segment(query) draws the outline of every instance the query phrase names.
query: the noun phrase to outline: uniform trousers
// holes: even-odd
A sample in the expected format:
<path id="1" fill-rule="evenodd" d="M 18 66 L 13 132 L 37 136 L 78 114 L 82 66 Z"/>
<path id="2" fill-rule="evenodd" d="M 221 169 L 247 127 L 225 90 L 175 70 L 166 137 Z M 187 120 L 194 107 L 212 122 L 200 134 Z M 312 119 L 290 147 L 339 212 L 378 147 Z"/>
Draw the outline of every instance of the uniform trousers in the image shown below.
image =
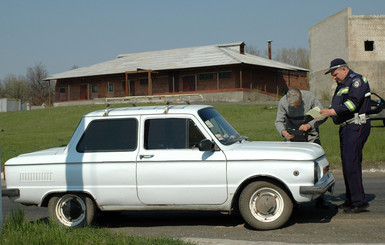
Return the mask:
<path id="1" fill-rule="evenodd" d="M 367 203 L 367 198 L 366 200 L 362 179 L 362 152 L 364 145 L 367 140 L 370 133 L 371 124 L 369 119 L 364 125 L 358 125 L 353 123 L 345 126 L 341 126 L 339 131 L 340 139 L 340 147 L 344 179 L 345 183 L 346 191 L 345 202 L 353 206 L 360 206 Z"/>

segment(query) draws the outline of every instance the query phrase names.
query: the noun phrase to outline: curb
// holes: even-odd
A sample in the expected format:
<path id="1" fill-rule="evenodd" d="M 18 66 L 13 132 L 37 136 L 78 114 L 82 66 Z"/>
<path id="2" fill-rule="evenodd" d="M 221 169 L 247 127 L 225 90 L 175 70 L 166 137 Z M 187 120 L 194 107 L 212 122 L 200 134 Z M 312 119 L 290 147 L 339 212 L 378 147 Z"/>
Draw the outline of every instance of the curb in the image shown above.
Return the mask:
<path id="1" fill-rule="evenodd" d="M 285 245 L 289 244 L 292 245 L 297 244 L 299 245 L 303 243 L 289 243 L 283 242 L 263 241 L 250 241 L 240 240 L 220 239 L 200 238 L 181 238 L 182 241 L 194 243 L 198 245 L 259 245 L 263 244 L 270 245 Z M 350 245 L 354 244 L 355 245 L 363 245 L 366 243 L 326 243 L 328 244 L 332 244 L 345 245 L 349 244 Z M 317 243 L 319 244 L 312 244 L 315 245 L 325 245 L 321 243 Z M 383 243 L 375 243 L 378 244 L 385 244 Z"/>

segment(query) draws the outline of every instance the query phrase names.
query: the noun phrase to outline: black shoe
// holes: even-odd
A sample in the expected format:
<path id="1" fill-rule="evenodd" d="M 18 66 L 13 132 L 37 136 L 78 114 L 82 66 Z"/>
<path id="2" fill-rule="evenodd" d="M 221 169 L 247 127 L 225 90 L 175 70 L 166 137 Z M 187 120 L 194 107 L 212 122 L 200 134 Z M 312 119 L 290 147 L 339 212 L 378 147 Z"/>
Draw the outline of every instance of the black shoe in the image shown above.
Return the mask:
<path id="1" fill-rule="evenodd" d="M 337 205 L 337 208 L 340 209 L 344 209 L 344 210 L 351 207 L 350 203 L 346 202 L 343 203 L 339 205 Z"/>
<path id="2" fill-rule="evenodd" d="M 366 210 L 370 205 L 368 204 L 370 203 L 364 203 L 363 205 L 359 206 L 354 206 L 344 209 L 344 213 L 359 213 Z"/>

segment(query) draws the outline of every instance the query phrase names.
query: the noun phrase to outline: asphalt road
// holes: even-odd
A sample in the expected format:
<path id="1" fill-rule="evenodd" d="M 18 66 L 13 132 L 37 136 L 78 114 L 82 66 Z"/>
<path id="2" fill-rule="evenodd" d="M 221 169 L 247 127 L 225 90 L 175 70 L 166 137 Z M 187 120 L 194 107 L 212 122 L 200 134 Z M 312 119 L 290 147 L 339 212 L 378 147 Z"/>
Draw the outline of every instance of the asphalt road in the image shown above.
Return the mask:
<path id="1" fill-rule="evenodd" d="M 334 207 L 343 201 L 345 188 L 340 171 L 333 171 L 336 178 L 336 186 L 333 194 L 329 193 L 324 197 L 330 209 L 316 209 L 313 203 L 307 204 L 296 207 L 288 223 L 280 229 L 269 231 L 256 231 L 245 225 L 241 217 L 236 215 L 229 215 L 216 212 L 124 212 L 119 214 L 111 213 L 101 216 L 98 220 L 98 225 L 112 231 L 131 235 L 150 236 L 166 236 L 180 238 L 200 244 L 233 244 L 242 245 L 267 243 L 271 244 L 292 243 L 353 243 L 357 244 L 378 243 L 385 243 L 385 170 L 374 172 L 368 171 L 364 172 L 364 184 L 370 204 L 369 211 L 356 214 L 345 214 Z M 47 209 L 27 206 L 11 203 L 8 198 L 3 197 L 3 218 L 9 217 L 10 209 L 23 208 L 28 219 L 33 220 L 39 219 L 46 220 L 48 215 Z"/>

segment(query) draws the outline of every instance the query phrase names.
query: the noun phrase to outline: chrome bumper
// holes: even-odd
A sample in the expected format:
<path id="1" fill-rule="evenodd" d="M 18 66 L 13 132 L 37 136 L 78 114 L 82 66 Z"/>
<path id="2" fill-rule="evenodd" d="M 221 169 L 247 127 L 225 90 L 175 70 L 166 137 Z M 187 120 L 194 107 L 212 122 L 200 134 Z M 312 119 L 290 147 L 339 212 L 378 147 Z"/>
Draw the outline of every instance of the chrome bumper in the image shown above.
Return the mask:
<path id="1" fill-rule="evenodd" d="M 323 194 L 328 191 L 331 192 L 333 192 L 335 181 L 334 177 L 332 173 L 327 173 L 329 174 L 325 175 L 326 179 L 321 179 L 316 185 L 312 186 L 300 186 L 300 194 Z"/>

